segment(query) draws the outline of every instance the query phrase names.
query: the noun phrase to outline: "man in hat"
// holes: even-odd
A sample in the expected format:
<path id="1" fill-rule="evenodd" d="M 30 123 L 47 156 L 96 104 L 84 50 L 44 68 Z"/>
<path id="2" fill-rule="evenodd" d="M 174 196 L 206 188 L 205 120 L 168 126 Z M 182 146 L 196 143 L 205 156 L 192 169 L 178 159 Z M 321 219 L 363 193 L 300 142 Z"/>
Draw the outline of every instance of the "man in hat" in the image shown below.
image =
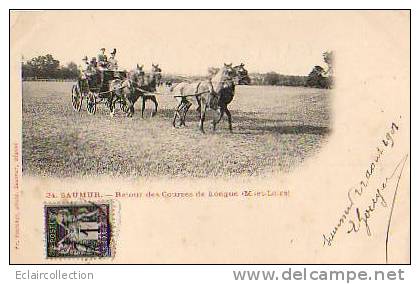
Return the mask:
<path id="1" fill-rule="evenodd" d="M 88 81 L 90 78 L 89 68 L 90 64 L 87 56 L 85 56 L 82 60 L 82 65 L 79 65 L 80 74 L 79 87 L 84 90 L 85 84 L 88 84 Z"/>
<path id="2" fill-rule="evenodd" d="M 96 57 L 92 57 L 90 62 L 89 67 L 94 69 L 98 67 L 98 63 Z"/>
<path id="3" fill-rule="evenodd" d="M 100 52 L 97 57 L 98 63 L 98 68 L 99 70 L 103 70 L 107 68 L 108 62 L 107 57 L 105 53 L 105 48 L 101 48 L 100 51 Z"/>
<path id="4" fill-rule="evenodd" d="M 82 66 L 80 66 L 81 75 L 82 79 L 88 79 L 94 75 L 96 74 L 96 59 L 97 58 L 93 57 L 90 62 L 87 56 L 85 56 L 82 60 L 83 62 Z"/>
<path id="5" fill-rule="evenodd" d="M 92 86 L 97 82 L 97 73 L 98 73 L 97 69 L 98 64 L 97 63 L 96 57 L 92 57 L 86 72 L 89 81 L 89 85 Z"/>
<path id="6" fill-rule="evenodd" d="M 88 58 L 86 55 L 82 60 L 82 65 L 79 65 L 79 68 L 81 76 L 82 79 L 86 79 L 87 75 L 88 67 L 89 69 L 89 63 Z"/>
<path id="7" fill-rule="evenodd" d="M 118 64 L 116 58 L 115 60 L 116 52 L 116 48 L 114 48 L 110 55 L 110 57 L 108 61 L 108 69 L 110 70 L 114 70 L 114 71 L 118 70 Z"/>
<path id="8" fill-rule="evenodd" d="M 103 86 L 104 79 L 104 75 L 105 76 L 103 71 L 108 69 L 108 62 L 107 57 L 105 53 L 105 48 L 102 48 L 101 47 L 100 52 L 97 57 L 98 57 L 98 62 L 97 69 L 99 72 L 100 87 L 101 86 Z"/>

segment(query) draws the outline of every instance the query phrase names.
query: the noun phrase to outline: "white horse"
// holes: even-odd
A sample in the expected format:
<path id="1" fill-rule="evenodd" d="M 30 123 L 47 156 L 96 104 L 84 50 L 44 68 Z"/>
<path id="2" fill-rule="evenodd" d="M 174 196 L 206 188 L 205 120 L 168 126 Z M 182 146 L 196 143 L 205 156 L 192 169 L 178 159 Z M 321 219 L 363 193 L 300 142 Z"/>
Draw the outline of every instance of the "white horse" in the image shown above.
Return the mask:
<path id="1" fill-rule="evenodd" d="M 233 80 L 236 75 L 235 68 L 230 64 L 225 63 L 223 67 L 218 70 L 209 80 L 204 80 L 191 83 L 185 82 L 172 86 L 171 91 L 178 101 L 178 105 L 174 115 L 173 126 L 175 127 L 178 116 L 180 120 L 180 126 L 185 124 L 185 117 L 187 112 L 191 106 L 194 99 L 198 105 L 197 111 L 200 111 L 200 131 L 204 134 L 204 123 L 206 111 L 208 109 L 212 109 L 218 112 L 219 116 L 213 120 L 213 130 L 215 130 L 217 124 L 225 112 L 228 118 L 229 130 L 232 132 L 231 115 L 226 106 L 232 101 L 234 94 L 234 89 L 235 85 Z"/>

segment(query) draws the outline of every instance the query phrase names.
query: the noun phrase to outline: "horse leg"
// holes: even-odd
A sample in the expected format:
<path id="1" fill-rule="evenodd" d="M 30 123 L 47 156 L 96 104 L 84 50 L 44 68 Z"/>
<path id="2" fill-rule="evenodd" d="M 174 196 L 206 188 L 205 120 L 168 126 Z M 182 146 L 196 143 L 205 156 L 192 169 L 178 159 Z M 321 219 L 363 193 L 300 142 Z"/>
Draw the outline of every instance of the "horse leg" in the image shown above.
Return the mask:
<path id="1" fill-rule="evenodd" d="M 178 115 L 177 109 L 174 113 L 173 121 L 172 124 L 174 128 L 176 127 L 176 123 L 177 113 Z"/>
<path id="2" fill-rule="evenodd" d="M 227 107 L 227 105 L 224 109 L 224 110 L 226 113 L 228 119 L 229 131 L 232 133 L 233 132 L 232 127 L 231 114 Z"/>
<path id="3" fill-rule="evenodd" d="M 115 112 L 115 98 L 114 100 L 115 96 L 113 95 L 112 95 L 109 101 L 110 115 L 112 117 L 114 116 Z"/>
<path id="4" fill-rule="evenodd" d="M 183 116 L 185 109 L 186 106 L 185 101 L 181 101 L 179 105 L 177 110 L 177 114 L 179 118 L 179 126 L 181 127 L 183 124 Z"/>
<path id="5" fill-rule="evenodd" d="M 158 108 L 158 104 L 157 100 L 155 96 L 152 96 L 151 99 L 154 103 L 155 107 L 154 111 L 153 111 L 151 116 L 154 117 L 156 115 Z"/>
<path id="6" fill-rule="evenodd" d="M 177 107 L 174 113 L 173 123 L 172 123 L 174 128 L 175 126 L 176 128 L 176 119 L 178 115 L 180 116 L 179 112 L 183 104 L 182 100 Z"/>
<path id="7" fill-rule="evenodd" d="M 134 112 L 134 104 L 130 101 L 132 100 L 126 99 L 128 112 L 127 113 L 127 117 L 132 117 Z"/>
<path id="8" fill-rule="evenodd" d="M 217 130 L 216 129 L 216 125 L 219 123 L 223 116 L 225 111 L 224 108 L 219 108 L 218 110 L 219 116 L 216 120 L 216 118 L 213 119 L 213 131 Z"/>
<path id="9" fill-rule="evenodd" d="M 135 110 L 134 109 L 134 102 L 130 102 L 131 106 L 130 104 L 130 108 L 131 118 L 133 115 Z"/>
<path id="10" fill-rule="evenodd" d="M 142 106 L 141 113 L 141 117 L 144 118 L 145 104 L 146 100 L 146 96 L 144 94 L 142 97 Z"/>
<path id="11" fill-rule="evenodd" d="M 205 103 L 204 104 L 203 103 L 201 107 L 200 118 L 200 130 L 203 134 L 205 133 L 204 129 L 204 125 L 205 117 L 206 107 L 207 107 Z"/>
<path id="12" fill-rule="evenodd" d="M 181 124 L 185 126 L 187 125 L 185 125 L 186 115 L 187 113 L 192 104 L 191 102 L 187 101 L 186 105 L 184 107 L 183 113 L 182 115 Z"/>
<path id="13" fill-rule="evenodd" d="M 200 115 L 201 111 L 201 102 L 199 96 L 197 96 L 195 97 L 197 102 L 198 106 L 196 110 Z"/>
<path id="14" fill-rule="evenodd" d="M 108 107 L 110 111 L 110 115 L 112 118 L 114 114 L 112 106 L 113 99 L 113 95 L 111 91 L 110 95 L 111 96 L 107 98 L 107 107 Z"/>

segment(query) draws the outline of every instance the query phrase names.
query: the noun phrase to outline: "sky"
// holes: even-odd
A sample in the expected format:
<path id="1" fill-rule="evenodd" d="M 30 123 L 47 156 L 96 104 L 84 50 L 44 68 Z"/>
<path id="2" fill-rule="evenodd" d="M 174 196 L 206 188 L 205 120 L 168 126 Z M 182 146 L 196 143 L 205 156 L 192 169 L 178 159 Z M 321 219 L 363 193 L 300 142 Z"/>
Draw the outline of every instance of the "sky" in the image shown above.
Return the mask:
<path id="1" fill-rule="evenodd" d="M 108 54 L 113 48 L 117 48 L 117 59 L 122 69 L 132 69 L 137 64 L 144 64 L 146 70 L 150 69 L 152 63 L 159 63 L 163 72 L 190 75 L 201 75 L 206 73 L 209 66 L 222 66 L 223 62 L 236 64 L 243 63 L 250 72 L 264 72 L 274 71 L 282 74 L 297 75 L 307 75 L 315 64 L 323 66 L 322 52 L 333 49 L 334 37 L 339 30 L 328 24 L 330 16 L 328 12 L 310 11 L 37 11 L 21 11 L 12 13 L 11 22 L 11 35 L 13 47 L 19 49 L 26 60 L 36 56 L 50 53 L 64 65 L 71 61 L 81 64 L 84 56 L 92 57 L 97 55 L 101 47 L 105 47 Z"/>

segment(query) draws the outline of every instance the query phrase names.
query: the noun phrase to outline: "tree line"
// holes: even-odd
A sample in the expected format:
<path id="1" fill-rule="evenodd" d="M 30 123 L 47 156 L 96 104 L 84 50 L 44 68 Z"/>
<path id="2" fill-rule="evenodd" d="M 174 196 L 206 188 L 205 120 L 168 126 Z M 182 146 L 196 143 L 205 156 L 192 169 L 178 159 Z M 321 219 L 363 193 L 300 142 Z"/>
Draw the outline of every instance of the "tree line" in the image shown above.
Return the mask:
<path id="1" fill-rule="evenodd" d="M 306 86 L 307 76 L 303 76 L 285 75 L 274 72 L 269 72 L 264 74 L 256 73 L 252 73 L 249 75 L 251 79 L 251 85 L 261 85 L 282 86 Z"/>
<path id="2" fill-rule="evenodd" d="M 296 86 L 322 88 L 331 88 L 334 83 L 333 65 L 334 61 L 334 55 L 332 51 L 327 51 L 323 53 L 323 60 L 327 67 L 326 69 L 318 65 L 314 66 L 307 76 L 284 75 L 274 72 L 262 73 L 253 73 L 249 74 L 251 81 L 251 85 L 293 86 Z M 22 63 L 22 74 L 23 80 L 56 79 L 67 79 L 76 80 L 80 75 L 80 71 L 76 63 L 72 62 L 67 63 L 65 66 L 60 65 L 60 61 L 55 59 L 50 53 L 46 55 L 38 56 Z M 191 79 L 201 79 L 201 76 L 191 76 Z M 210 73 L 211 66 L 209 70 Z"/>
<path id="3" fill-rule="evenodd" d="M 46 55 L 38 56 L 31 59 L 27 61 L 22 63 L 22 76 L 23 80 L 28 80 L 51 79 L 75 79 L 79 78 L 80 72 L 76 63 L 72 62 L 67 63 L 65 66 L 60 65 L 60 61 L 55 59 L 50 53 Z"/>
<path id="4" fill-rule="evenodd" d="M 306 76 L 285 75 L 274 72 L 270 72 L 262 74 L 260 73 L 250 73 L 251 81 L 251 85 L 261 85 L 284 86 L 294 86 L 322 88 L 332 88 L 334 83 L 333 71 L 334 57 L 333 51 L 327 51 L 322 54 L 324 63 L 328 66 L 326 69 L 318 65 L 314 66 L 308 75 Z"/>

